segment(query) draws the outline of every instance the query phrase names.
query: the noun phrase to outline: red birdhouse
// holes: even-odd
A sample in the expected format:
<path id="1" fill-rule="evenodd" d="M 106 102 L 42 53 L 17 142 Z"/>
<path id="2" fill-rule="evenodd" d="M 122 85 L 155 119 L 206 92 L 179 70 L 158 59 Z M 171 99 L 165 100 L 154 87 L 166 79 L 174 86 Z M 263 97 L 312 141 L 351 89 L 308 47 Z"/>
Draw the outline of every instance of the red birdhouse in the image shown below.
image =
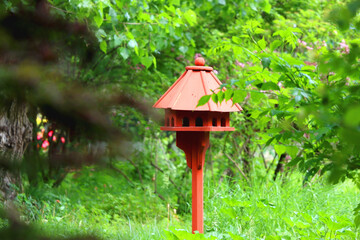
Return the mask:
<path id="1" fill-rule="evenodd" d="M 223 91 L 220 88 L 221 83 L 213 72 L 213 68 L 204 66 L 206 61 L 202 58 L 195 58 L 195 66 L 187 66 L 185 71 L 180 77 L 152 107 L 165 109 L 165 126 L 161 127 L 161 130 L 168 131 L 177 131 L 176 142 L 177 146 L 185 152 L 188 167 L 192 169 L 192 231 L 198 231 L 203 234 L 203 169 L 206 151 L 209 146 L 209 131 L 232 131 L 235 129 L 230 126 L 229 116 L 231 112 L 237 112 L 242 110 L 239 104 L 234 104 L 231 100 L 222 102 L 217 104 L 211 100 L 203 106 L 196 107 L 200 98 L 213 92 Z"/>

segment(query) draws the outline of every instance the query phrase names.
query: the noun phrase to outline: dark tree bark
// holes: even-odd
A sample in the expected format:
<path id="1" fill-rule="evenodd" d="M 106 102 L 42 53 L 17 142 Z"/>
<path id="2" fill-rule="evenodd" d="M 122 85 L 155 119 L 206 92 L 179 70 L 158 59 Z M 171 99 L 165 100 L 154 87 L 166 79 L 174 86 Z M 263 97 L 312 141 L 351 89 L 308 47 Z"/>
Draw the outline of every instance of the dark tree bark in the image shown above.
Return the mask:
<path id="1" fill-rule="evenodd" d="M 284 166 L 286 163 L 286 159 L 287 155 L 286 153 L 282 153 L 280 157 L 274 173 L 273 180 L 275 181 L 279 173 L 282 172 L 280 173 L 284 172 Z"/>
<path id="2" fill-rule="evenodd" d="M 0 169 L 0 196 L 3 201 L 15 199 L 16 193 L 12 186 L 13 184 L 20 185 L 21 181 L 19 172 L 17 168 L 21 163 L 25 151 L 28 144 L 32 139 L 32 126 L 27 116 L 28 108 L 26 104 L 15 102 L 14 100 L 8 108 L 0 108 L 0 158 L 1 162 Z"/>

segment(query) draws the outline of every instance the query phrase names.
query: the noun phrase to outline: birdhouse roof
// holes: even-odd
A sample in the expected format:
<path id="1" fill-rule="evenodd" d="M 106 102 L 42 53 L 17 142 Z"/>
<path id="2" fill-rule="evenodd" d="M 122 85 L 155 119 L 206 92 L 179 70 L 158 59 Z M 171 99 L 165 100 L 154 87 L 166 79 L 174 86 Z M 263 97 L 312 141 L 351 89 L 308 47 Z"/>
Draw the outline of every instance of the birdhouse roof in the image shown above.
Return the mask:
<path id="1" fill-rule="evenodd" d="M 211 99 L 204 105 L 196 107 L 200 98 L 205 95 L 210 95 L 213 91 L 217 92 L 220 91 L 220 85 L 222 84 L 213 72 L 213 68 L 204 66 L 205 60 L 197 58 L 195 61 L 196 66 L 187 66 L 185 72 L 180 77 L 153 106 L 155 108 L 160 108 L 176 110 L 197 111 L 233 112 L 242 111 L 240 104 L 233 104 L 231 99 L 227 101 L 224 100 L 220 103 L 216 104 Z"/>

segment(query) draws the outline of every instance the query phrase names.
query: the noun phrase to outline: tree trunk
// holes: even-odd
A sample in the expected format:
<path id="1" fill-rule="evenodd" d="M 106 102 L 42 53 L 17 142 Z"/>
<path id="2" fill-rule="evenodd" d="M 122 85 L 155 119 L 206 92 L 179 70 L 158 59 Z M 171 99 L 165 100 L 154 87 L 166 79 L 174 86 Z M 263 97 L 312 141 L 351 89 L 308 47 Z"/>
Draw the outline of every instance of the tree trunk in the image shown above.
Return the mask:
<path id="1" fill-rule="evenodd" d="M 28 144 L 32 139 L 32 126 L 27 116 L 28 108 L 26 104 L 15 102 L 14 100 L 8 108 L 0 108 L 0 181 L 0 197 L 2 201 L 12 200 L 16 197 L 16 192 L 12 185 L 20 186 L 21 182 L 20 174 L 18 168 L 21 163 L 25 150 Z"/>

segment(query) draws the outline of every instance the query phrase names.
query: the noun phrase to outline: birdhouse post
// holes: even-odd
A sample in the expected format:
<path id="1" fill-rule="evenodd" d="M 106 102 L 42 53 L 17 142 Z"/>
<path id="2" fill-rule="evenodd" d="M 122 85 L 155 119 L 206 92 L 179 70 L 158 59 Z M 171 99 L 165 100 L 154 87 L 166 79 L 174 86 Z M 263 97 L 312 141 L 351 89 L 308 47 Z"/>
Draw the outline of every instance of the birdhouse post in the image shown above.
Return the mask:
<path id="1" fill-rule="evenodd" d="M 203 106 L 196 107 L 200 98 L 205 95 L 212 94 L 212 91 L 218 92 L 225 90 L 220 88 L 221 83 L 217 77 L 213 74 L 213 68 L 204 66 L 206 61 L 202 58 L 195 58 L 195 66 L 187 66 L 185 71 L 180 77 L 152 107 L 165 109 L 165 125 L 159 129 L 166 131 L 176 131 L 176 145 L 184 151 L 188 167 L 192 169 L 192 232 L 198 231 L 203 234 L 203 169 L 205 161 L 205 155 L 209 145 L 209 132 L 214 131 L 234 131 L 234 127 L 230 127 L 229 117 L 231 112 L 237 112 L 242 110 L 239 104 L 234 104 L 231 100 L 222 102 L 217 104 L 211 100 Z"/>

